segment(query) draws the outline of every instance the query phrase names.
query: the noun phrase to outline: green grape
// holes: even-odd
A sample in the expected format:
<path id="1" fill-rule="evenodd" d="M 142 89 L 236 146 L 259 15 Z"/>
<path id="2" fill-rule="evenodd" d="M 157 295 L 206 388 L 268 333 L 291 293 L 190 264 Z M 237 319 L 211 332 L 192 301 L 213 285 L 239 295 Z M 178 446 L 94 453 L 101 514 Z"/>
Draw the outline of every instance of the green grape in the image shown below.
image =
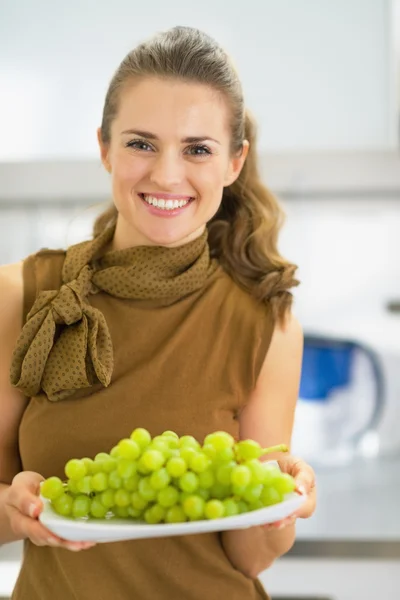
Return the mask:
<path id="1" fill-rule="evenodd" d="M 54 500 L 59 497 L 64 493 L 64 486 L 60 478 L 54 476 L 48 478 L 41 484 L 40 491 L 41 495 L 45 498 L 50 500 Z"/>
<path id="2" fill-rule="evenodd" d="M 128 478 L 134 475 L 137 471 L 137 463 L 129 459 L 125 458 L 119 458 L 117 464 L 117 471 L 119 475 L 123 478 Z"/>
<path id="3" fill-rule="evenodd" d="M 142 497 L 139 493 L 139 492 L 136 491 L 131 494 L 131 504 L 134 509 L 142 511 L 147 507 L 148 503 L 148 501 Z"/>
<path id="4" fill-rule="evenodd" d="M 223 464 L 217 468 L 216 473 L 216 478 L 217 482 L 222 484 L 225 486 L 229 486 L 231 482 L 231 477 L 234 467 L 235 469 L 236 463 L 232 461 L 231 462 Z"/>
<path id="5" fill-rule="evenodd" d="M 177 441 L 179 442 L 179 437 L 177 433 L 171 430 L 167 430 L 160 434 L 164 437 L 169 437 L 173 438 Z"/>
<path id="6" fill-rule="evenodd" d="M 204 489 L 208 489 L 212 487 L 215 483 L 215 476 L 212 470 L 210 469 L 209 469 L 205 471 L 198 474 L 199 486 Z"/>
<path id="7" fill-rule="evenodd" d="M 282 501 L 282 495 L 273 487 L 264 487 L 261 494 L 260 499 L 263 505 L 264 506 L 268 506 L 276 504 Z"/>
<path id="8" fill-rule="evenodd" d="M 163 466 L 165 462 L 165 458 L 163 454 L 158 450 L 154 450 L 145 450 L 140 459 L 140 464 L 150 471 L 155 471 L 159 469 Z"/>
<path id="9" fill-rule="evenodd" d="M 254 502 L 250 504 L 249 505 L 249 511 L 252 511 L 261 509 L 265 507 L 265 506 L 261 500 L 259 499 Z"/>
<path id="10" fill-rule="evenodd" d="M 202 452 L 197 452 L 191 457 L 189 465 L 191 470 L 199 474 L 207 470 L 211 464 L 211 460 Z"/>
<path id="11" fill-rule="evenodd" d="M 91 499 L 90 504 L 90 515 L 95 518 L 98 518 L 103 519 L 107 513 L 107 509 L 102 503 L 98 497 L 95 497 Z"/>
<path id="12" fill-rule="evenodd" d="M 141 452 L 140 446 L 132 439 L 123 439 L 118 443 L 119 455 L 121 458 L 125 458 L 131 460 L 136 460 L 139 456 Z"/>
<path id="13" fill-rule="evenodd" d="M 248 487 L 243 495 L 243 499 L 250 504 L 251 504 L 257 501 L 260 497 L 263 490 L 263 485 L 261 484 L 253 484 Z"/>
<path id="14" fill-rule="evenodd" d="M 94 461 L 91 459 L 87 457 L 85 457 L 81 459 L 85 466 L 88 475 L 93 473 Z"/>
<path id="15" fill-rule="evenodd" d="M 171 478 L 166 468 L 161 468 L 161 469 L 152 473 L 150 477 L 150 482 L 152 486 L 155 490 L 159 490 L 165 488 L 170 484 Z"/>
<path id="16" fill-rule="evenodd" d="M 165 519 L 166 523 L 181 523 L 187 521 L 187 518 L 181 506 L 177 505 L 176 505 L 169 508 L 166 513 Z"/>
<path id="17" fill-rule="evenodd" d="M 202 448 L 202 452 L 211 460 L 214 460 L 216 456 L 217 452 L 214 446 L 210 444 L 204 444 Z"/>
<path id="18" fill-rule="evenodd" d="M 250 482 L 252 477 L 252 473 L 248 467 L 243 465 L 237 465 L 232 469 L 231 476 L 231 483 L 235 486 L 243 487 L 247 486 Z"/>
<path id="19" fill-rule="evenodd" d="M 71 511 L 73 517 L 77 518 L 81 518 L 88 517 L 90 509 L 91 502 L 89 497 L 85 495 L 80 495 L 73 499 Z"/>
<path id="20" fill-rule="evenodd" d="M 194 495 L 190 492 L 185 492 L 181 491 L 179 495 L 179 503 L 182 505 L 185 499 L 192 495 Z"/>
<path id="21" fill-rule="evenodd" d="M 191 448 L 196 451 L 200 450 L 201 446 L 199 443 L 193 436 L 189 435 L 185 435 L 179 438 L 179 447 L 182 448 Z"/>
<path id="22" fill-rule="evenodd" d="M 115 490 L 120 489 L 122 486 L 122 479 L 119 475 L 117 471 L 115 470 L 110 473 L 108 477 L 108 483 L 109 487 Z"/>
<path id="23" fill-rule="evenodd" d="M 92 490 L 91 484 L 92 476 L 90 475 L 86 475 L 81 479 L 75 482 L 79 493 L 84 494 L 89 494 Z"/>
<path id="24" fill-rule="evenodd" d="M 130 516 L 129 513 L 129 507 L 123 506 L 116 506 L 113 508 L 113 512 L 116 517 L 121 518 L 126 518 Z"/>
<path id="25" fill-rule="evenodd" d="M 274 487 L 282 496 L 286 494 L 292 493 L 296 488 L 296 484 L 294 478 L 289 474 L 285 473 L 281 473 L 274 479 Z"/>
<path id="26" fill-rule="evenodd" d="M 67 485 L 67 491 L 74 495 L 79 495 L 81 492 L 79 490 L 77 486 L 77 482 L 76 482 L 73 480 L 68 480 Z"/>
<path id="27" fill-rule="evenodd" d="M 128 478 L 124 479 L 123 480 L 122 484 L 124 489 L 131 492 L 136 491 L 138 488 L 139 482 L 141 478 L 139 474 L 135 472 L 135 474 Z"/>
<path id="28" fill-rule="evenodd" d="M 165 518 L 166 514 L 166 510 L 162 505 L 156 504 L 149 508 L 145 511 L 144 516 L 145 521 L 149 524 L 156 524 L 161 523 Z"/>
<path id="29" fill-rule="evenodd" d="M 169 440 L 166 438 L 161 438 L 161 436 L 160 435 L 158 439 L 154 438 L 150 445 L 146 450 L 146 451 L 153 450 L 151 451 L 156 451 L 160 453 L 167 458 L 170 454 L 171 450 L 169 446 Z"/>
<path id="30" fill-rule="evenodd" d="M 119 455 L 119 450 L 118 446 L 114 446 L 111 450 L 110 452 L 110 456 L 113 458 L 119 458 L 120 454 Z"/>
<path id="31" fill-rule="evenodd" d="M 129 505 L 131 500 L 131 498 L 130 494 L 127 490 L 121 489 L 115 491 L 114 496 L 114 501 L 116 506 L 119 507 L 125 507 Z"/>
<path id="32" fill-rule="evenodd" d="M 110 509 L 115 505 L 115 500 L 114 498 L 115 494 L 114 490 L 110 489 L 107 489 L 101 493 L 99 497 L 101 502 L 105 508 Z"/>
<path id="33" fill-rule="evenodd" d="M 243 496 L 247 489 L 247 486 L 242 486 L 232 485 L 232 493 L 235 497 L 239 498 L 243 497 Z"/>
<path id="34" fill-rule="evenodd" d="M 224 507 L 224 516 L 226 517 L 233 516 L 239 514 L 239 506 L 237 501 L 236 501 L 232 498 L 226 498 L 226 499 L 222 501 L 222 503 Z"/>
<path id="35" fill-rule="evenodd" d="M 179 500 L 180 495 L 178 490 L 170 485 L 165 488 L 160 490 L 157 495 L 157 500 L 159 504 L 163 507 L 168 508 L 174 506 Z"/>
<path id="36" fill-rule="evenodd" d="M 253 440 L 241 440 L 235 444 L 235 451 L 237 459 L 241 461 L 245 460 L 258 459 L 262 454 L 262 449 L 259 443 Z"/>
<path id="37" fill-rule="evenodd" d="M 136 442 L 140 448 L 142 450 L 148 446 L 151 442 L 151 436 L 149 432 L 145 429 L 143 428 L 137 428 L 130 434 L 130 439 Z"/>
<path id="38" fill-rule="evenodd" d="M 265 475 L 265 470 L 262 463 L 257 459 L 250 459 L 243 464 L 250 469 L 251 475 L 251 482 L 255 484 L 260 483 L 264 483 Z"/>
<path id="39" fill-rule="evenodd" d="M 109 459 L 110 455 L 104 452 L 100 452 L 96 454 L 94 460 L 96 462 L 101 462 L 106 461 Z"/>
<path id="40" fill-rule="evenodd" d="M 96 492 L 101 492 L 107 489 L 108 487 L 108 478 L 106 474 L 101 472 L 99 472 L 92 476 L 91 477 L 90 485 L 92 490 Z"/>
<path id="41" fill-rule="evenodd" d="M 178 449 L 180 457 L 184 460 L 187 465 L 189 464 L 192 458 L 196 453 L 195 449 L 189 446 Z"/>
<path id="42" fill-rule="evenodd" d="M 215 464 L 224 464 L 222 463 L 233 461 L 235 458 L 235 454 L 233 448 L 229 447 L 227 447 L 223 449 L 216 453 L 216 455 L 214 459 Z"/>
<path id="43" fill-rule="evenodd" d="M 143 513 L 143 511 L 141 510 L 135 509 L 131 506 L 128 506 L 127 508 L 128 516 L 136 519 L 140 519 Z"/>
<path id="44" fill-rule="evenodd" d="M 71 459 L 66 463 L 65 468 L 65 473 L 68 478 L 77 481 L 87 475 L 87 470 L 84 462 L 78 459 Z"/>
<path id="45" fill-rule="evenodd" d="M 73 499 L 69 494 L 64 493 L 56 497 L 51 503 L 55 510 L 59 515 L 66 516 L 70 516 L 72 511 Z"/>
<path id="46" fill-rule="evenodd" d="M 227 486 L 222 484 L 218 482 L 216 482 L 210 489 L 210 493 L 212 498 L 217 499 L 224 499 L 231 495 L 231 486 Z"/>
<path id="47" fill-rule="evenodd" d="M 263 477 L 263 481 L 262 481 L 264 485 L 273 485 L 277 477 L 279 477 L 281 473 L 280 469 L 275 465 L 273 464 L 269 464 L 265 462 L 262 463 L 264 473 Z"/>
<path id="48" fill-rule="evenodd" d="M 154 443 L 156 442 L 157 447 L 159 442 L 163 445 L 160 448 L 166 444 L 168 449 L 174 449 L 178 448 L 179 443 L 179 439 L 170 435 L 161 434 L 163 435 L 155 436 L 153 439 L 151 446 L 154 447 Z"/>
<path id="49" fill-rule="evenodd" d="M 182 506 L 184 513 L 192 520 L 201 519 L 204 513 L 205 502 L 200 496 L 196 495 L 191 495 L 183 501 Z"/>
<path id="50" fill-rule="evenodd" d="M 179 479 L 179 486 L 182 491 L 190 492 L 194 492 L 199 486 L 199 481 L 198 477 L 195 473 L 189 472 L 185 472 Z"/>
<path id="51" fill-rule="evenodd" d="M 150 502 L 155 500 L 157 495 L 157 491 L 153 488 L 150 482 L 150 478 L 149 477 L 145 477 L 140 480 L 139 484 L 138 489 L 139 494 L 146 500 Z"/>
<path id="52" fill-rule="evenodd" d="M 179 457 L 173 457 L 168 460 L 166 465 L 166 469 L 168 473 L 171 477 L 179 477 L 183 475 L 187 470 L 187 465 L 184 459 Z"/>
<path id="53" fill-rule="evenodd" d="M 117 468 L 117 459 L 113 457 L 109 456 L 108 455 L 107 459 L 102 459 L 99 463 L 101 466 L 101 471 L 106 472 L 104 473 L 109 473 Z"/>
<path id="54" fill-rule="evenodd" d="M 249 511 L 249 505 L 244 500 L 240 500 L 236 503 L 238 504 L 239 514 L 241 514 L 245 513 Z"/>
<path id="55" fill-rule="evenodd" d="M 218 431 L 207 435 L 204 440 L 204 445 L 211 444 L 215 449 L 217 454 L 226 448 L 232 448 L 235 442 L 232 436 L 226 432 Z"/>
<path id="56" fill-rule="evenodd" d="M 207 519 L 213 519 L 222 518 L 225 513 L 225 509 L 223 504 L 220 500 L 213 499 L 206 502 L 204 509 L 204 514 Z"/>
<path id="57" fill-rule="evenodd" d="M 207 489 L 201 488 L 196 490 L 196 494 L 198 495 L 205 501 L 209 500 L 211 496 L 210 491 Z"/>

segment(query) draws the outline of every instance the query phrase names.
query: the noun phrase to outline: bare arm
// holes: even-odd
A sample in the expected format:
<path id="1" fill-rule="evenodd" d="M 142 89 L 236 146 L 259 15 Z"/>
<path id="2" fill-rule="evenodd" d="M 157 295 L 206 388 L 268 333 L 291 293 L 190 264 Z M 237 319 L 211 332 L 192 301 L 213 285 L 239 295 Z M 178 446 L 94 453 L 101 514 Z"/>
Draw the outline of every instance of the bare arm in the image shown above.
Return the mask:
<path id="1" fill-rule="evenodd" d="M 5 512 L 5 499 L 7 491 L 14 477 L 21 469 L 20 458 L 18 448 L 18 428 L 28 400 L 17 389 L 12 387 L 9 381 L 9 372 L 14 345 L 21 330 L 23 297 L 22 263 L 0 266 L 0 409 L 1 418 L 0 423 L 0 544 L 18 539 L 11 530 L 8 517 Z"/>
<path id="2" fill-rule="evenodd" d="M 240 428 L 240 439 L 254 439 L 264 447 L 285 443 L 290 446 L 295 410 L 299 387 L 303 346 L 303 337 L 301 327 L 295 318 L 291 317 L 284 326 L 277 325 L 255 389 L 239 418 Z M 284 554 L 292 547 L 295 537 L 295 526 L 293 524 L 281 529 L 254 527 L 247 529 L 222 532 L 222 544 L 230 560 L 235 567 L 249 577 L 255 578 L 262 571 L 269 567 L 275 559 Z M 279 458 L 277 455 L 269 458 Z"/>

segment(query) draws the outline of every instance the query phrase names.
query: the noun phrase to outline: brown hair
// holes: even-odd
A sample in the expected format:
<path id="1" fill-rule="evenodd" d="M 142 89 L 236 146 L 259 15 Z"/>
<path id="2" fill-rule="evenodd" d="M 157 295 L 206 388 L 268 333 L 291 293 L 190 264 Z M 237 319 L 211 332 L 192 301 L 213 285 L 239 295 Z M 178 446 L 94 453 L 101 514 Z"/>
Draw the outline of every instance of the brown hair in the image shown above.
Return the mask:
<path id="1" fill-rule="evenodd" d="M 187 27 L 174 27 L 139 45 L 126 56 L 112 78 L 105 100 L 101 129 L 102 142 L 110 143 L 111 125 L 117 114 L 121 92 L 133 79 L 146 77 L 171 78 L 208 85 L 223 94 L 230 106 L 231 148 L 232 153 L 241 152 L 245 138 L 250 142 L 249 152 L 239 177 L 233 184 L 225 188 L 219 210 L 207 225 L 211 255 L 217 258 L 224 269 L 235 282 L 259 300 L 270 303 L 275 317 L 282 321 L 292 305 L 292 295 L 288 290 L 299 282 L 293 277 L 297 267 L 283 259 L 277 250 L 277 238 L 283 219 L 283 212 L 274 196 L 262 183 L 258 170 L 256 148 L 256 127 L 249 113 L 245 111 L 241 85 L 236 72 L 228 56 L 214 40 L 199 30 Z M 116 207 L 112 206 L 97 218 L 93 228 L 95 236 L 117 219 Z"/>

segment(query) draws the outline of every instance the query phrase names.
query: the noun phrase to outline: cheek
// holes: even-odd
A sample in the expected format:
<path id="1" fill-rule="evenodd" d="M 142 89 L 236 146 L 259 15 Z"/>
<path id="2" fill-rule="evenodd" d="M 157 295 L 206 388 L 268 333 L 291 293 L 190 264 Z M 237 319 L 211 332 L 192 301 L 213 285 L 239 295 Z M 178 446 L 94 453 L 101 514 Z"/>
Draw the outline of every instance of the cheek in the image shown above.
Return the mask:
<path id="1" fill-rule="evenodd" d="M 149 164 L 147 160 L 138 157 L 126 156 L 118 156 L 113 165 L 113 172 L 112 170 L 114 185 L 117 186 L 122 186 L 126 183 L 131 185 L 144 178 L 149 169 Z"/>

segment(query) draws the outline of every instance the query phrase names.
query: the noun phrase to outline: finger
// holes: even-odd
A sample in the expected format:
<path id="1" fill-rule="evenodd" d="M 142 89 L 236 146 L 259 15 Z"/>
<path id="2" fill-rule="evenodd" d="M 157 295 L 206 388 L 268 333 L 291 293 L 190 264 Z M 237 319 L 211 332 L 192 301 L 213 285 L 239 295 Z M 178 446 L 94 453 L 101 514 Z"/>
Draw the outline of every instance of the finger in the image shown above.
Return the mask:
<path id="1" fill-rule="evenodd" d="M 316 489 L 314 486 L 307 495 L 307 497 L 305 501 L 295 513 L 299 518 L 310 518 L 315 511 L 316 507 Z"/>
<path id="2" fill-rule="evenodd" d="M 51 545 L 49 546 L 63 548 L 75 551 L 83 549 L 87 549 L 95 545 L 93 542 L 74 542 L 60 538 L 43 526 L 41 522 L 28 516 L 22 515 L 16 508 L 9 506 L 8 511 L 11 525 L 14 532 L 21 538 L 29 538 L 35 545 L 40 546 Z"/>
<path id="3" fill-rule="evenodd" d="M 281 470 L 290 474 L 295 478 L 297 491 L 303 494 L 308 494 L 315 486 L 315 473 L 312 467 L 302 459 L 291 455 L 287 455 L 278 460 Z"/>
<path id="4" fill-rule="evenodd" d="M 39 474 L 31 472 L 23 472 L 14 477 L 11 487 L 9 488 L 8 503 L 16 508 L 23 514 L 32 517 L 37 517 L 43 509 L 43 505 L 39 497 L 40 485 L 44 478 Z"/>
<path id="5" fill-rule="evenodd" d="M 293 514 L 281 520 L 276 521 L 272 523 L 267 524 L 263 526 L 265 528 L 274 530 L 279 529 L 277 530 L 282 529 L 295 523 L 297 518 L 297 514 L 293 512 Z"/>

